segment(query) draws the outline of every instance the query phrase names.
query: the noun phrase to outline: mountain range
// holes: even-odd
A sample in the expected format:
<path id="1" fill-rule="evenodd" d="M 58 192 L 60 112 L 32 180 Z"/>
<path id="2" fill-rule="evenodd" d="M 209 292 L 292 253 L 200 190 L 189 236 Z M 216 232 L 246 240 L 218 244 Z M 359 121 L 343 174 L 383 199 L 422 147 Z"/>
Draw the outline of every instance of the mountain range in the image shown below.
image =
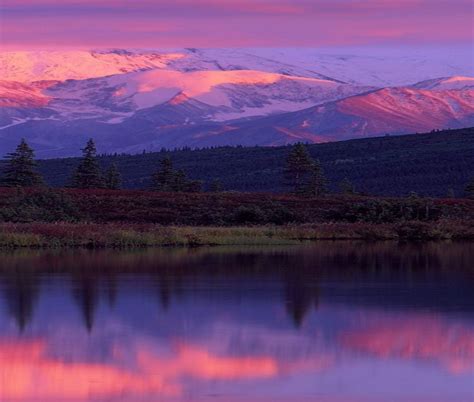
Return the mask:
<path id="1" fill-rule="evenodd" d="M 123 50 L 36 52 L 0 52 L 0 153 L 10 152 L 22 136 L 27 139 L 41 157 L 76 156 L 87 138 L 94 137 L 101 152 L 135 153 L 166 148 L 229 145 L 252 145 L 271 146 L 288 144 L 300 141 L 318 143 L 355 138 L 430 131 L 436 129 L 474 126 L 474 67 L 468 62 L 428 59 L 418 56 L 390 58 L 384 57 L 324 54 L 312 49 L 176 49 L 172 50 Z"/>

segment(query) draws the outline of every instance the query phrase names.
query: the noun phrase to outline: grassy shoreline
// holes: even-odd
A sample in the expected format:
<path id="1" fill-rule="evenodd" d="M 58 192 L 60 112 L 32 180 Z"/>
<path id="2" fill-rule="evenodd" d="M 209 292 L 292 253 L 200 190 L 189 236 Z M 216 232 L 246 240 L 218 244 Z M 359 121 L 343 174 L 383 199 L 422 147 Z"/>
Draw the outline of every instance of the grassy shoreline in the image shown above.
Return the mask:
<path id="1" fill-rule="evenodd" d="M 141 191 L 26 189 L 0 188 L 0 248 L 116 248 L 185 247 L 233 245 L 278 245 L 297 244 L 318 240 L 399 240 L 403 241 L 446 240 L 474 240 L 474 200 L 462 199 L 433 199 L 414 196 L 403 198 L 386 198 L 352 195 L 348 196 L 336 195 L 309 198 L 278 194 L 261 193 L 166 193 Z"/>
<path id="2" fill-rule="evenodd" d="M 199 227 L 183 226 L 164 226 L 153 224 L 109 224 L 87 223 L 0 223 L 0 248 L 6 249 L 17 248 L 118 248 L 123 249 L 161 247 L 186 247 L 240 245 L 293 245 L 322 240 L 389 240 L 412 241 L 453 240 L 474 240 L 474 227 L 461 221 L 443 220 L 429 223 L 416 221 L 394 224 L 344 223 L 329 223 L 298 225 L 270 226 Z"/>

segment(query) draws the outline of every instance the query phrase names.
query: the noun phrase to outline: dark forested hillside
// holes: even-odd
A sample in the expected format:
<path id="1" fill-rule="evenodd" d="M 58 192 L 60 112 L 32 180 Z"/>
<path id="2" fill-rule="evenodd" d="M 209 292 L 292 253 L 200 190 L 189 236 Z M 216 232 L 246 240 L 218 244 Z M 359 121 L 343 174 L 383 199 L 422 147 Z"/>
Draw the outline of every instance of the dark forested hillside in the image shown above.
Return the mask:
<path id="1" fill-rule="evenodd" d="M 456 195 L 462 195 L 463 189 L 469 178 L 474 175 L 474 127 L 465 129 L 441 131 L 435 133 L 363 139 L 314 145 L 307 145 L 311 155 L 320 160 L 333 190 L 337 190 L 339 182 L 347 177 L 355 186 L 357 190 L 376 195 L 405 195 L 413 191 L 421 195 L 446 196 L 452 189 Z M 105 155 L 100 157 L 100 163 L 104 168 L 115 162 L 123 175 L 123 184 L 125 188 L 147 188 L 150 183 L 150 175 L 164 156 L 170 156 L 176 168 L 184 170 L 190 178 L 202 180 L 206 187 L 213 179 L 220 179 L 225 190 L 254 191 L 283 191 L 282 174 L 286 156 L 291 147 L 221 147 L 208 149 L 167 151 L 134 155 Z M 65 186 L 72 170 L 79 163 L 77 158 L 40 160 L 40 169 L 49 184 L 56 186 Z"/>

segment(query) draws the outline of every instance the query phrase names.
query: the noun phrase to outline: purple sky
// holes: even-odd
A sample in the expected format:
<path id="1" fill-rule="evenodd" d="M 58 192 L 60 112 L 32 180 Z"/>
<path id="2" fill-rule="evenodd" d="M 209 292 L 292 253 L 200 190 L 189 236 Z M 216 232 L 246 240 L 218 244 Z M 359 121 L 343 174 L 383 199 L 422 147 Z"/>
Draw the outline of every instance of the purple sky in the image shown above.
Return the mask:
<path id="1" fill-rule="evenodd" d="M 411 46 L 465 44 L 472 42 L 474 10 L 472 0 L 172 0 L 1 0 L 0 5 L 1 46 L 5 49 L 119 47 L 150 48 L 187 46 L 192 47 L 313 46 L 406 45 Z"/>

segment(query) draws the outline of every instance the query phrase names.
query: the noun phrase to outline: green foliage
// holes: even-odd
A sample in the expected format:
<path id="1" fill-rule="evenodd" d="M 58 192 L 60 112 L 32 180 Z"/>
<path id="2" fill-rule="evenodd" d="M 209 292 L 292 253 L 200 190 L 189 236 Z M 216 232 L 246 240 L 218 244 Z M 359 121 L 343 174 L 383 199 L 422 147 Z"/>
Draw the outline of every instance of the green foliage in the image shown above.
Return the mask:
<path id="1" fill-rule="evenodd" d="M 238 206 L 230 218 L 224 217 L 223 222 L 225 224 L 235 224 L 239 225 L 246 224 L 254 225 L 261 224 L 268 224 L 283 225 L 295 222 L 298 220 L 294 213 L 288 208 L 279 203 L 273 202 L 262 206 L 251 204 Z"/>
<path id="2" fill-rule="evenodd" d="M 283 225 L 298 222 L 298 218 L 294 212 L 287 207 L 278 203 L 272 203 L 269 213 L 267 213 L 267 222 L 278 225 Z"/>
<path id="3" fill-rule="evenodd" d="M 404 196 L 412 190 L 423 196 L 445 197 L 448 188 L 452 188 L 457 196 L 462 194 L 474 168 L 474 127 L 456 130 L 447 130 L 429 134 L 380 137 L 320 144 L 307 144 L 306 148 L 313 159 L 319 159 L 327 177 L 329 192 L 339 192 L 338 184 L 347 176 L 358 192 L 363 192 L 371 195 Z M 171 157 L 175 168 L 185 170 L 189 179 L 200 180 L 210 183 L 219 178 L 225 191 L 266 192 L 287 192 L 288 187 L 282 178 L 285 167 L 285 160 L 292 147 L 239 147 L 225 146 L 197 150 L 179 149 L 172 151 L 165 150 L 135 155 L 103 155 L 98 158 L 101 165 L 106 167 L 115 162 L 123 176 L 124 187 L 132 189 L 146 189 L 152 186 L 150 178 L 159 161 L 166 157 Z M 39 160 L 39 169 L 48 184 L 55 187 L 65 186 L 78 162 L 76 158 Z"/>
<path id="4" fill-rule="evenodd" d="M 348 178 L 346 177 L 341 181 L 339 185 L 340 191 L 343 194 L 347 195 L 351 195 L 355 194 L 355 190 L 354 186 Z"/>
<path id="5" fill-rule="evenodd" d="M 53 222 L 60 221 L 64 222 L 77 221 L 80 217 L 77 207 L 71 198 L 62 191 L 47 189 L 43 189 L 30 193 L 26 193 L 20 189 L 15 193 L 10 201 L 8 206 L 0 209 L 0 221 L 9 222 Z"/>
<path id="6" fill-rule="evenodd" d="M 33 187 L 43 185 L 43 180 L 36 170 L 37 165 L 34 159 L 34 151 L 29 146 L 23 138 L 15 151 L 7 155 L 7 163 L 3 173 L 1 184 L 8 187 Z"/>
<path id="7" fill-rule="evenodd" d="M 357 196 L 350 197 L 332 196 L 309 198 L 281 195 L 238 193 L 227 192 L 218 194 L 208 193 L 191 194 L 182 192 L 160 193 L 145 191 L 98 191 L 4 188 L 0 190 L 0 222 L 15 222 L 0 224 L 0 246 L 13 247 L 33 246 L 38 247 L 144 247 L 156 245 L 178 245 L 247 244 L 285 241 L 284 239 L 300 241 L 319 239 L 412 239 L 416 240 L 437 239 L 474 239 L 474 200 L 440 200 L 417 197 L 387 199 Z M 16 225 L 26 229 L 11 232 Z M 252 227 L 233 229 L 235 225 Z M 72 221 L 77 223 L 65 224 Z"/>
<path id="8" fill-rule="evenodd" d="M 157 171 L 152 175 L 153 190 L 158 191 L 162 191 L 166 192 L 173 191 L 173 187 L 175 184 L 175 174 L 172 161 L 169 157 L 165 157 L 159 161 L 159 167 Z"/>
<path id="9" fill-rule="evenodd" d="M 473 177 L 467 185 L 466 184 L 465 191 L 466 197 L 469 198 L 474 199 L 474 179 Z"/>
<path id="10" fill-rule="evenodd" d="M 284 172 L 285 181 L 289 187 L 291 187 L 293 193 L 301 195 L 306 194 L 309 189 L 309 182 L 314 169 L 314 162 L 309 154 L 305 144 L 299 143 L 294 145 L 287 157 Z"/>
<path id="11" fill-rule="evenodd" d="M 172 178 L 171 189 L 172 191 L 179 192 L 183 192 L 187 190 L 187 182 L 186 175 L 183 170 L 179 170 L 174 173 L 174 177 Z"/>
<path id="12" fill-rule="evenodd" d="M 405 222 L 398 225 L 395 230 L 400 240 L 413 241 L 435 240 L 444 238 L 446 236 L 435 227 L 425 222 L 415 221 Z"/>
<path id="13" fill-rule="evenodd" d="M 114 191 L 48 190 L 41 191 L 30 189 L 21 190 L 4 188 L 0 190 L 0 221 L 27 221 L 86 220 L 90 222 L 111 223 L 115 222 L 144 224 L 155 223 L 163 225 L 224 226 L 239 224 L 267 224 L 284 225 L 292 223 L 313 224 L 328 222 L 343 222 L 376 224 L 395 223 L 412 221 L 437 222 L 441 219 L 461 220 L 471 223 L 474 219 L 474 202 L 467 200 L 440 200 L 416 197 L 391 199 L 359 196 L 345 197 L 328 195 L 324 197 L 312 198 L 283 195 L 240 193 L 235 192 L 213 193 L 196 193 L 176 192 L 160 193 L 145 191 L 118 190 Z"/>
<path id="14" fill-rule="evenodd" d="M 106 189 L 117 190 L 121 188 L 122 183 L 122 179 L 121 174 L 118 169 L 116 163 L 112 163 L 109 167 L 105 172 L 104 183 Z"/>
<path id="15" fill-rule="evenodd" d="M 169 192 L 200 192 L 202 188 L 202 182 L 197 180 L 188 180 L 184 171 L 180 169 L 181 170 L 174 171 L 172 160 L 168 157 L 161 159 L 160 161 L 158 170 L 152 175 L 152 189 L 156 191 Z"/>
<path id="16" fill-rule="evenodd" d="M 304 194 L 310 196 L 321 196 L 327 192 L 327 181 L 322 168 L 319 160 L 316 160 L 312 165 L 308 182 L 307 186 L 304 191 Z"/>
<path id="17" fill-rule="evenodd" d="M 72 187 L 76 188 L 85 189 L 103 188 L 104 184 L 96 154 L 96 148 L 93 139 L 89 139 L 85 148 L 82 148 L 83 156 L 72 177 Z"/>
<path id="18" fill-rule="evenodd" d="M 198 193 L 202 191 L 202 181 L 198 180 L 188 180 L 185 187 L 185 192 L 194 193 Z"/>
<path id="19" fill-rule="evenodd" d="M 259 224 L 263 223 L 267 221 L 267 217 L 265 213 L 262 209 L 257 206 L 250 205 L 252 206 L 241 206 L 237 208 L 233 215 L 232 220 L 235 224 Z"/>
<path id="20" fill-rule="evenodd" d="M 439 219 L 442 214 L 442 210 L 440 206 L 434 204 L 432 200 L 415 197 L 401 199 L 396 201 L 375 199 L 370 199 L 362 201 L 349 202 L 344 204 L 329 216 L 333 219 L 354 222 L 383 223 L 389 223 L 411 221 L 435 221 Z"/>
<path id="21" fill-rule="evenodd" d="M 224 191 L 223 190 L 223 188 L 222 183 L 220 179 L 214 179 L 211 183 L 209 187 L 209 191 L 212 192 L 216 193 Z"/>

